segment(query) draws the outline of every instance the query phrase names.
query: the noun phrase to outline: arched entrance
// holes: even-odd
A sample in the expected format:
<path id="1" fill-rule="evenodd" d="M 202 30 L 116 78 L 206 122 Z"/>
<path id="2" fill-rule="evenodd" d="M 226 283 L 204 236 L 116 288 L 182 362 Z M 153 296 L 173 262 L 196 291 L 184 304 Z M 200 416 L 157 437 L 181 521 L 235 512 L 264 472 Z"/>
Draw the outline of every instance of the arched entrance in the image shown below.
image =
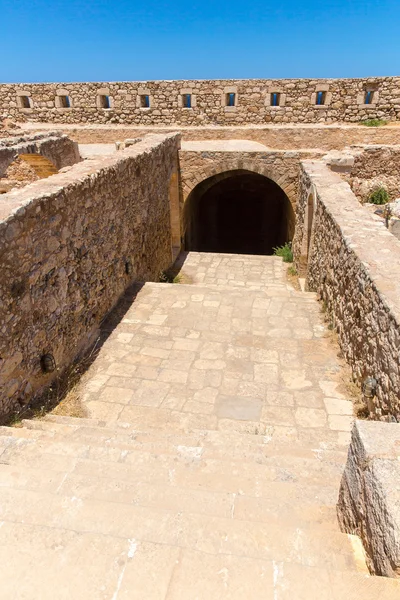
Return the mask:
<path id="1" fill-rule="evenodd" d="M 189 195 L 184 208 L 185 246 L 186 250 L 210 252 L 272 255 L 274 247 L 279 246 L 292 239 L 294 227 L 294 213 L 290 202 L 284 191 L 273 181 L 267 177 L 251 171 L 239 170 L 227 171 L 211 177 L 198 184 Z"/>

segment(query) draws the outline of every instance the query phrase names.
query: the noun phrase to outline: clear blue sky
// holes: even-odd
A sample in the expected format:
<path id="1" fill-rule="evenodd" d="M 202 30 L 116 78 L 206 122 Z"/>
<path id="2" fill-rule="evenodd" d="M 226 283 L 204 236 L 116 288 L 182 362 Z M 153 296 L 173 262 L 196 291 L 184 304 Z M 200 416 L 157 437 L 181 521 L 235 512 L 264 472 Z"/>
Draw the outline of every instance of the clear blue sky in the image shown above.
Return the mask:
<path id="1" fill-rule="evenodd" d="M 400 74 L 400 0 L 229 0 L 36 0 L 0 0 L 0 29 L 2 52 L 0 63 L 0 82 L 103 81 L 169 79 L 323 77 L 357 77 Z"/>

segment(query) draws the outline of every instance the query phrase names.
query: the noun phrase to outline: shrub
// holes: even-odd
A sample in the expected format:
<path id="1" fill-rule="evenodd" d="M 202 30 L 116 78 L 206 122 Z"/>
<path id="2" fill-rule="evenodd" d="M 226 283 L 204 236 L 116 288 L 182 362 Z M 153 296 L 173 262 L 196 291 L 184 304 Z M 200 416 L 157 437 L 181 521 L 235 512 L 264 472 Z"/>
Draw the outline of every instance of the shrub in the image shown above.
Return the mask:
<path id="1" fill-rule="evenodd" d="M 389 202 L 389 195 L 387 191 L 384 187 L 381 186 L 373 191 L 370 195 L 368 199 L 369 202 L 376 205 L 381 205 L 385 204 Z"/>
<path id="2" fill-rule="evenodd" d="M 387 124 L 387 121 L 382 119 L 366 119 L 368 120 L 361 121 L 361 124 L 366 126 L 369 127 L 378 127 L 383 126 Z"/>
<path id="3" fill-rule="evenodd" d="M 291 247 L 291 242 L 287 242 L 282 246 L 273 248 L 274 254 L 276 256 L 282 257 L 284 262 L 290 263 L 293 262 L 293 255 Z"/>

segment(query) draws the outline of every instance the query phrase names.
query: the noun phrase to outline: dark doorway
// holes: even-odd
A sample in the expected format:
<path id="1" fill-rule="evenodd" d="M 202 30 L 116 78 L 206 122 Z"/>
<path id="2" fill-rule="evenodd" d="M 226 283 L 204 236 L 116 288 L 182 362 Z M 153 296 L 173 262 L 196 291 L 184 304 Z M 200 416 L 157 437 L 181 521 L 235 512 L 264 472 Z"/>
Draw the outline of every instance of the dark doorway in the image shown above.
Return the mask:
<path id="1" fill-rule="evenodd" d="M 237 170 L 223 173 L 210 178 L 199 184 L 190 194 L 185 206 L 186 249 L 195 251 L 268 255 L 273 253 L 273 248 L 291 240 L 294 226 L 294 217 L 292 207 L 286 195 L 278 185 L 267 177 L 248 171 Z"/>

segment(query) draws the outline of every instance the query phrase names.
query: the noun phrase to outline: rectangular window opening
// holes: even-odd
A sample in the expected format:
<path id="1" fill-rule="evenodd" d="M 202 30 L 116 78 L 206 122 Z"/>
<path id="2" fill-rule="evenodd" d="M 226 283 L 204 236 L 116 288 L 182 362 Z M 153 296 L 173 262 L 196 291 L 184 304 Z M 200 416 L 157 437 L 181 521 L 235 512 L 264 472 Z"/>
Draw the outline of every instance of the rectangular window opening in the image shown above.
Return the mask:
<path id="1" fill-rule="evenodd" d="M 365 96 L 365 104 L 371 104 L 373 103 L 374 91 L 366 91 Z"/>
<path id="2" fill-rule="evenodd" d="M 20 107 L 26 109 L 27 109 L 31 108 L 31 104 L 30 99 L 28 96 L 20 96 Z"/>
<path id="3" fill-rule="evenodd" d="M 226 106 L 230 107 L 234 107 L 236 104 L 236 94 L 234 93 L 227 93 L 226 96 Z"/>
<path id="4" fill-rule="evenodd" d="M 192 103 L 191 102 L 191 94 L 184 94 L 182 95 L 182 99 L 183 107 L 186 108 L 191 108 Z"/>
<path id="5" fill-rule="evenodd" d="M 69 108 L 71 107 L 70 100 L 69 96 L 64 95 L 60 95 L 62 96 L 59 96 L 60 107 L 63 108 Z"/>
<path id="6" fill-rule="evenodd" d="M 111 108 L 109 96 L 105 95 L 99 95 L 99 104 L 101 108 L 105 109 L 109 109 Z"/>
<path id="7" fill-rule="evenodd" d="M 320 92 L 317 92 L 316 100 L 316 104 L 320 106 L 325 104 L 326 98 L 326 92 L 322 91 L 318 91 Z"/>
<path id="8" fill-rule="evenodd" d="M 280 98 L 281 94 L 279 93 L 271 93 L 271 106 L 280 106 Z"/>
<path id="9" fill-rule="evenodd" d="M 140 98 L 140 104 L 141 108 L 149 108 L 150 106 L 150 96 L 148 95 L 141 95 Z"/>

